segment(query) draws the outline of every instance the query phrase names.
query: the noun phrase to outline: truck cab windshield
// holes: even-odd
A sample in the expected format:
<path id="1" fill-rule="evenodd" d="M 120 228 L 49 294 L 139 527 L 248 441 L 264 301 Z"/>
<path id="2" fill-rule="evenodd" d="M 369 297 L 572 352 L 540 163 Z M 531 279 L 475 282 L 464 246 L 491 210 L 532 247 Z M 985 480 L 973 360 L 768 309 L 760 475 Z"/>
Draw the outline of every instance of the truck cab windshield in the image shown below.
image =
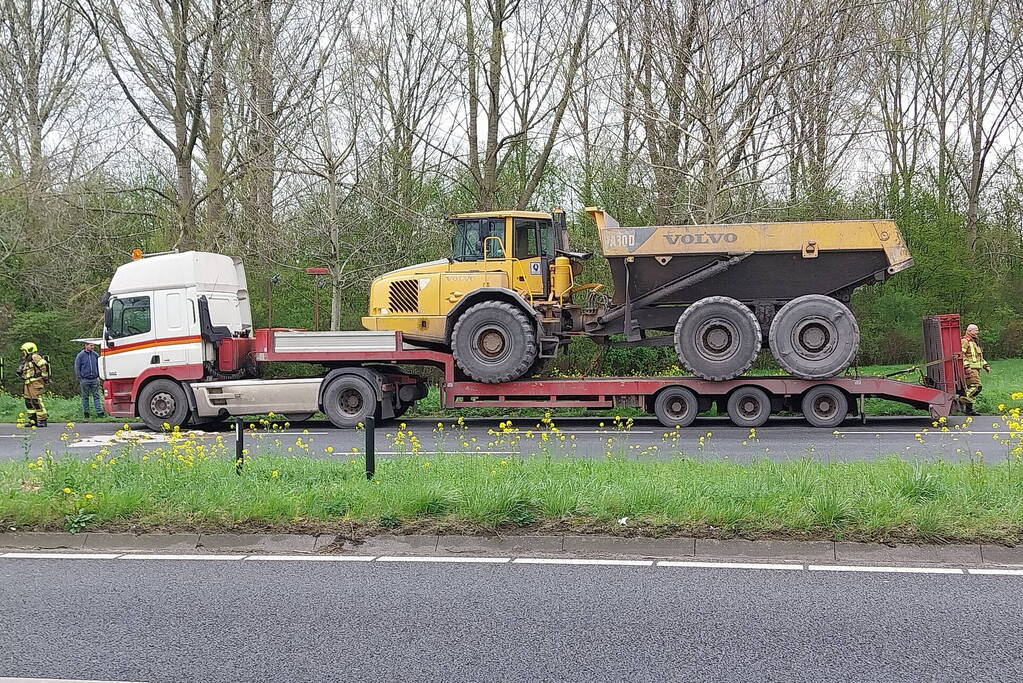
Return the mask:
<path id="1" fill-rule="evenodd" d="M 487 251 L 487 258 L 505 258 L 502 247 L 505 237 L 505 220 L 501 218 L 482 218 L 480 219 L 460 219 L 455 221 L 455 230 L 452 242 L 452 259 L 456 261 L 476 261 L 483 260 L 484 256 L 483 251 L 485 242 Z M 486 240 L 491 237 L 498 238 Z"/>

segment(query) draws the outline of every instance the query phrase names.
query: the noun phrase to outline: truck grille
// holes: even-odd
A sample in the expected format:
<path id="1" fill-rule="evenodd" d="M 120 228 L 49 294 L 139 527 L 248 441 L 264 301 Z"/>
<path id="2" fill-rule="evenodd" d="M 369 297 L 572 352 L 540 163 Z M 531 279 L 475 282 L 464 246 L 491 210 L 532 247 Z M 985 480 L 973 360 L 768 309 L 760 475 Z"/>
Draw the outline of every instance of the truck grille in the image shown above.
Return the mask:
<path id="1" fill-rule="evenodd" d="M 419 287 L 417 280 L 400 280 L 390 283 L 389 294 L 389 308 L 394 312 L 416 313 L 419 309 L 418 302 Z"/>

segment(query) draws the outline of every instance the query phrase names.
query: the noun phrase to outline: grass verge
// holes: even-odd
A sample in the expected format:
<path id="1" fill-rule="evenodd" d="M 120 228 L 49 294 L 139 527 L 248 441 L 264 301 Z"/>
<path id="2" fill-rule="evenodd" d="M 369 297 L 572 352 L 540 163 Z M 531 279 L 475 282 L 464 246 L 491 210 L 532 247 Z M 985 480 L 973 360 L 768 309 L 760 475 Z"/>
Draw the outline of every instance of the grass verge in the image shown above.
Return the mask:
<path id="1" fill-rule="evenodd" d="M 867 462 L 827 463 L 811 460 L 741 464 L 686 459 L 642 461 L 613 456 L 599 460 L 443 455 L 402 457 L 381 462 L 374 480 L 365 481 L 361 457 L 317 459 L 298 456 L 261 456 L 247 461 L 240 476 L 222 442 L 205 446 L 182 440 L 144 455 L 129 448 L 85 460 L 69 457 L 0 463 L 0 522 L 7 528 L 50 530 L 211 530 L 342 531 L 351 536 L 366 532 L 423 530 L 468 532 L 499 529 L 596 531 L 628 535 L 676 535 L 770 537 L 926 542 L 1019 542 L 1023 528 L 1023 464 L 1013 461 L 998 464 L 929 462 L 909 463 L 896 458 Z"/>

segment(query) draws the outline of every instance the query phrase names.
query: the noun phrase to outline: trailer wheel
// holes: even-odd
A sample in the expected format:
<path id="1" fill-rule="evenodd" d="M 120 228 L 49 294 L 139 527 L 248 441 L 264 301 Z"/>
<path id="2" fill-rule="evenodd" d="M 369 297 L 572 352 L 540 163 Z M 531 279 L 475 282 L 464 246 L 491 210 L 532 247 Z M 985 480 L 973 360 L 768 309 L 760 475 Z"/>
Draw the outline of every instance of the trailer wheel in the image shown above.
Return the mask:
<path id="1" fill-rule="evenodd" d="M 653 410 L 655 415 L 663 426 L 670 428 L 679 427 L 688 427 L 693 423 L 699 411 L 698 397 L 689 389 L 681 386 L 673 386 L 664 389 L 658 393 L 654 402 Z"/>
<path id="2" fill-rule="evenodd" d="M 745 386 L 737 389 L 731 394 L 727 402 L 727 413 L 734 425 L 741 427 L 754 428 L 762 426 L 769 418 L 771 411 L 771 402 L 769 396 L 761 388 L 750 386 Z"/>
<path id="3" fill-rule="evenodd" d="M 154 431 L 164 431 L 164 425 L 183 427 L 188 420 L 189 408 L 184 388 L 176 381 L 165 379 L 157 379 L 146 385 L 139 394 L 138 401 L 138 410 L 139 416 L 147 426 Z"/>
<path id="4" fill-rule="evenodd" d="M 328 385 L 323 394 L 323 411 L 331 422 L 338 428 L 354 428 L 360 423 L 364 423 L 369 416 L 375 414 L 378 402 L 373 388 L 364 378 L 354 375 L 337 377 Z"/>
<path id="5" fill-rule="evenodd" d="M 859 329 L 854 316 L 847 306 L 835 299 L 824 295 L 813 294 L 799 297 L 785 304 L 774 317 L 769 334 L 769 342 L 772 353 L 780 365 L 791 374 L 804 379 L 823 379 L 835 376 L 847 368 L 854 360 L 859 348 Z"/>
<path id="6" fill-rule="evenodd" d="M 682 365 L 698 377 L 713 381 L 723 381 L 739 376 L 751 366 L 761 348 L 761 331 L 759 323 L 751 310 L 740 302 L 729 297 L 715 296 L 701 299 L 691 305 L 681 314 L 675 327 L 674 338 L 675 349 Z"/>
<path id="7" fill-rule="evenodd" d="M 812 388 L 803 395 L 801 411 L 808 423 L 815 427 L 823 427 L 832 428 L 842 424 L 849 412 L 849 402 L 844 392 L 836 387 L 828 385 L 821 385 Z"/>
<path id="8" fill-rule="evenodd" d="M 536 359 L 539 352 L 534 323 L 514 305 L 501 301 L 487 301 L 469 307 L 457 320 L 452 331 L 452 352 L 456 363 L 468 376 L 477 381 L 487 383 L 499 383 L 518 379 L 527 373 Z"/>

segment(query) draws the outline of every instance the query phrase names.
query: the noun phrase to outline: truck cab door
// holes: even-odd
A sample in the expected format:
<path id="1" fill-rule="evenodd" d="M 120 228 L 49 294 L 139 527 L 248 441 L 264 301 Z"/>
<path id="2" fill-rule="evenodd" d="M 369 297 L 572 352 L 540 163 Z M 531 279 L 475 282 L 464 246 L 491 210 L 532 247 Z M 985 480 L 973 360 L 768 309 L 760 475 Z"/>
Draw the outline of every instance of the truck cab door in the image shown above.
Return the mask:
<path id="1" fill-rule="evenodd" d="M 105 324 L 101 351 L 102 365 L 101 373 L 107 380 L 136 378 L 151 365 L 154 353 L 158 354 L 156 329 L 153 324 L 153 291 L 112 296 L 109 300 L 105 314 Z"/>
<path id="2" fill-rule="evenodd" d="M 508 255 L 508 239 L 506 227 L 506 219 L 502 217 L 494 218 L 458 218 L 453 242 L 453 256 L 447 272 L 443 278 L 440 294 L 441 313 L 446 315 L 464 296 L 480 288 L 491 287 L 514 288 L 511 272 L 515 263 Z"/>
<path id="3" fill-rule="evenodd" d="M 554 257 L 554 242 L 551 220 L 540 218 L 523 218 L 515 217 L 513 221 L 512 233 L 513 237 L 513 255 L 514 259 L 513 288 L 528 292 L 533 298 L 546 298 L 548 291 L 549 265 Z"/>

